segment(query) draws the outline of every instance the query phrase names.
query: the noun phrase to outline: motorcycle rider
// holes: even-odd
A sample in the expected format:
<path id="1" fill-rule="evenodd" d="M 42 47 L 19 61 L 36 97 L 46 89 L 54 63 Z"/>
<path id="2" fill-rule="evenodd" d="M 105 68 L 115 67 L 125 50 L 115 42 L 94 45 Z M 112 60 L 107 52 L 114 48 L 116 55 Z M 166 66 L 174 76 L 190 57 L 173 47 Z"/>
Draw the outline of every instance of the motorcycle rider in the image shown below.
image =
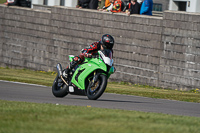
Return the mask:
<path id="1" fill-rule="evenodd" d="M 83 49 L 81 52 L 82 52 L 79 56 L 75 56 L 73 59 L 73 60 L 67 68 L 66 67 L 65 73 L 68 74 L 70 73 L 72 69 L 76 67 L 76 65 L 80 64 L 84 62 L 85 57 L 87 58 L 91 58 L 93 54 L 97 53 L 99 51 L 97 50 L 109 49 L 113 51 L 112 49 L 114 45 L 114 39 L 111 35 L 107 34 L 104 34 L 100 40 L 91 44 L 88 48 Z"/>

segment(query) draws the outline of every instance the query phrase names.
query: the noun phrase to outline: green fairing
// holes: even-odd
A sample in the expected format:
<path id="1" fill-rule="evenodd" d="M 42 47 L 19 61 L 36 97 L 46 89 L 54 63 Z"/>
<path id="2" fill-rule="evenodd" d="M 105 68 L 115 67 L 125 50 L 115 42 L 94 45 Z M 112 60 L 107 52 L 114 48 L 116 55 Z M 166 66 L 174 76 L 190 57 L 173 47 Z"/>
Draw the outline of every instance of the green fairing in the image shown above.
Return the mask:
<path id="1" fill-rule="evenodd" d="M 85 63 L 82 64 L 78 66 L 78 67 L 73 75 L 71 82 L 77 86 L 79 88 L 83 90 L 85 89 L 85 80 L 87 80 L 87 76 L 96 70 L 102 70 L 106 72 L 107 72 L 107 67 L 104 63 L 100 58 L 85 58 L 85 62 L 84 60 Z M 80 75 L 78 77 L 78 83 L 75 78 L 78 73 L 80 73 Z M 70 62 L 72 61 L 74 57 L 70 57 Z M 85 70 L 83 71 L 81 73 L 81 70 Z"/>
<path id="2" fill-rule="evenodd" d="M 108 74 L 108 78 L 111 77 L 109 76 L 115 72 L 115 71 L 114 67 L 113 65 L 110 69 Z"/>
<path id="3" fill-rule="evenodd" d="M 74 57 L 73 55 L 69 55 L 69 61 L 72 62 Z"/>

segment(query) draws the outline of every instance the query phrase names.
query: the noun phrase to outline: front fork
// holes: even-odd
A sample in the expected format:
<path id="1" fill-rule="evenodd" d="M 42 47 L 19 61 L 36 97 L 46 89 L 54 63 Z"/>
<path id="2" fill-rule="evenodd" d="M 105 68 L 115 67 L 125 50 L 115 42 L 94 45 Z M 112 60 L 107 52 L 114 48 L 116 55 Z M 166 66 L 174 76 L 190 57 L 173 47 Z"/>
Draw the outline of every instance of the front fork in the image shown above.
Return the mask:
<path id="1" fill-rule="evenodd" d="M 95 70 L 94 72 L 94 76 L 91 83 L 91 87 L 93 87 L 97 81 L 100 74 L 98 72 L 97 74 Z"/>

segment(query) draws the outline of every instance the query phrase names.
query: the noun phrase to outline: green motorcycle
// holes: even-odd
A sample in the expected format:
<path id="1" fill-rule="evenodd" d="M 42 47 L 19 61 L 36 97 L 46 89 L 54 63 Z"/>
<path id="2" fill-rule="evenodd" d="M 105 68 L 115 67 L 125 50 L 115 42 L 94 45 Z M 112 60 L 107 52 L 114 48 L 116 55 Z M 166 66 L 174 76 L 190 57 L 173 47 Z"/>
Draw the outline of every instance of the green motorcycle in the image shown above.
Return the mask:
<path id="1" fill-rule="evenodd" d="M 75 69 L 73 69 L 71 73 L 67 74 L 66 74 L 64 70 L 62 70 L 61 64 L 57 64 L 57 68 L 58 74 L 53 83 L 52 88 L 52 92 L 55 97 L 64 97 L 68 94 L 81 95 L 87 96 L 89 100 L 95 100 L 99 98 L 104 92 L 106 88 L 107 84 L 107 81 L 111 74 L 115 73 L 115 67 L 114 69 L 113 62 L 112 51 L 108 49 L 98 51 L 98 54 L 95 55 L 94 54 L 92 58 L 85 58 L 85 60 L 83 64 L 77 65 Z M 72 62 L 74 57 L 73 55 L 69 55 L 69 59 L 71 63 Z"/>

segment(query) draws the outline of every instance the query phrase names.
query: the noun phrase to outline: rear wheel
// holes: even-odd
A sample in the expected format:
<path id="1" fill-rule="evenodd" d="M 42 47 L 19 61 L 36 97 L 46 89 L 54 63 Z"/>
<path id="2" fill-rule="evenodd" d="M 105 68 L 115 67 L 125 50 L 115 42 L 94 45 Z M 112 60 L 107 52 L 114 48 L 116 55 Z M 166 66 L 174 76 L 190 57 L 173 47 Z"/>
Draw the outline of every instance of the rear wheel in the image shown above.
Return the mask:
<path id="1" fill-rule="evenodd" d="M 96 83 L 92 83 L 92 81 L 89 82 L 89 84 L 87 88 L 87 95 L 88 99 L 93 100 L 95 100 L 99 98 L 104 92 L 106 88 L 107 84 L 107 77 L 104 75 L 100 75 L 99 74 L 98 79 Z"/>
<path id="2" fill-rule="evenodd" d="M 52 92 L 55 97 L 65 97 L 68 93 L 68 86 L 63 82 L 61 78 L 58 77 L 58 74 L 54 81 L 52 87 Z"/>

